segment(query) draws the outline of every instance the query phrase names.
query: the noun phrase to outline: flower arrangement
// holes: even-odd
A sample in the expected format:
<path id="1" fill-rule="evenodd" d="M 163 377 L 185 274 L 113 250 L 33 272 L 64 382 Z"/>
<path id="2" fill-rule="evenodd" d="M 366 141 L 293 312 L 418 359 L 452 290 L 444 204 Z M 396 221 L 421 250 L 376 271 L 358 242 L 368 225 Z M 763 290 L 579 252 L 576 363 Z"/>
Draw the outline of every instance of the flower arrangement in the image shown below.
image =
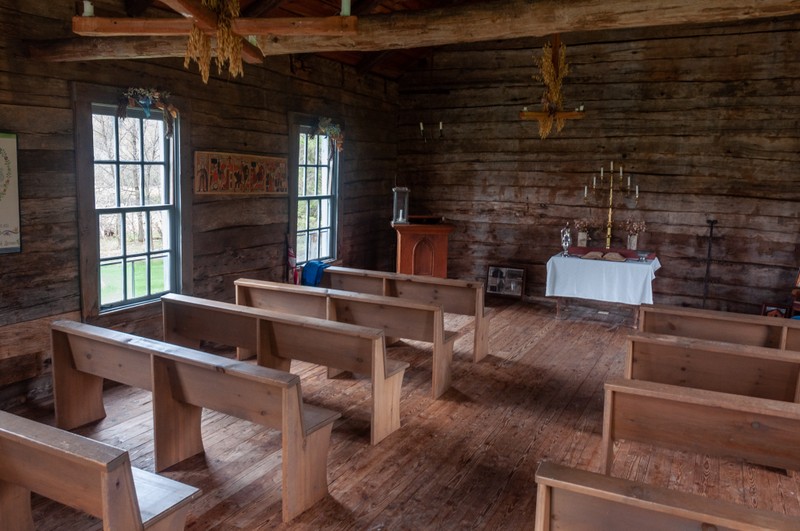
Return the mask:
<path id="1" fill-rule="evenodd" d="M 340 153 L 343 149 L 344 139 L 344 132 L 339 124 L 332 123 L 332 119 L 327 117 L 320 117 L 317 128 L 317 134 L 325 135 L 329 138 L 331 149 L 331 157 L 333 154 L 333 149 Z"/>
<path id="2" fill-rule="evenodd" d="M 621 222 L 621 226 L 626 233 L 630 235 L 637 235 L 640 233 L 645 232 L 646 228 L 646 224 L 644 220 L 625 219 Z"/>
<path id="3" fill-rule="evenodd" d="M 577 232 L 587 232 L 594 228 L 601 227 L 602 223 L 595 219 L 587 218 L 583 218 L 579 219 L 575 219 L 573 223 Z"/>

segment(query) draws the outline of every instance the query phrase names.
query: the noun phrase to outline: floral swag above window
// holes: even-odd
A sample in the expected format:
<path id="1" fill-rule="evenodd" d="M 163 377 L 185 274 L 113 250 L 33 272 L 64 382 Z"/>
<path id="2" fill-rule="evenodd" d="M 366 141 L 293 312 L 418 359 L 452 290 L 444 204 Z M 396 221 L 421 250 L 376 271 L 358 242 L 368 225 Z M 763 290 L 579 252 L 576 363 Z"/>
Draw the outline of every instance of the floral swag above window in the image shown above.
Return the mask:
<path id="1" fill-rule="evenodd" d="M 174 133 L 174 121 L 178 116 L 178 110 L 169 100 L 170 93 L 159 89 L 129 88 L 127 91 L 123 92 L 118 101 L 116 116 L 123 119 L 127 117 L 127 107 L 141 107 L 146 117 L 150 117 L 152 108 L 156 108 L 163 111 L 163 118 L 166 128 L 166 137 L 171 138 Z"/>

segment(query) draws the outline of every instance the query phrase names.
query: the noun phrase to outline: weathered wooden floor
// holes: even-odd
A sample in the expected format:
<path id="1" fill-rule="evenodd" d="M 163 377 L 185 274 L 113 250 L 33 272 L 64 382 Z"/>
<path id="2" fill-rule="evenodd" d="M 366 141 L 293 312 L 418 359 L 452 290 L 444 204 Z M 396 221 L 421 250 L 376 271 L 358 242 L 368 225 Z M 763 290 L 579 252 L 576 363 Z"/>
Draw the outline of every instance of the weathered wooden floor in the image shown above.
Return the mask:
<path id="1" fill-rule="evenodd" d="M 323 369 L 302 363 L 292 369 L 302 374 L 305 400 L 344 413 L 334 426 L 329 457 L 330 496 L 286 526 L 280 523 L 280 433 L 222 415 L 205 412 L 203 428 L 207 454 L 183 462 L 164 473 L 205 491 L 190 513 L 187 529 L 329 529 L 334 530 L 531 529 L 535 511 L 535 469 L 545 459 L 599 472 L 604 380 L 622 375 L 624 340 L 631 331 L 614 313 L 587 320 L 597 309 L 571 307 L 565 320 L 555 320 L 553 306 L 502 301 L 495 303 L 491 332 L 491 355 L 479 364 L 470 362 L 471 333 L 456 342 L 452 389 L 436 402 L 430 398 L 430 351 L 424 343 L 407 343 L 391 348 L 391 356 L 412 363 L 405 376 L 401 401 L 402 428 L 374 448 L 369 445 L 368 383 L 364 378 L 326 380 Z M 800 515 L 799 480 L 773 470 L 731 461 L 622 443 L 617 450 L 612 475 L 794 515 Z M 78 432 L 129 450 L 135 466 L 153 471 L 150 393 L 119 386 L 106 392 L 108 418 Z M 97 520 L 34 495 L 37 530 L 102 529 Z M 28 411 L 28 415 L 52 424 L 52 411 Z M 469 325 L 457 316 L 448 316 L 449 328 Z"/>

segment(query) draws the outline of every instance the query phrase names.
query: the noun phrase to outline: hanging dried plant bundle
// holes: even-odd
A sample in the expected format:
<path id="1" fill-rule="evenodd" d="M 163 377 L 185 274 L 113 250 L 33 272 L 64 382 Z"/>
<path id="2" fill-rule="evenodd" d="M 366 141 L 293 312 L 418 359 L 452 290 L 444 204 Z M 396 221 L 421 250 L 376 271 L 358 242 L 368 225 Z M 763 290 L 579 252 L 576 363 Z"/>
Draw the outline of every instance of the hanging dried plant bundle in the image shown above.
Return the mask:
<path id="1" fill-rule="evenodd" d="M 221 75 L 226 63 L 229 74 L 234 77 L 243 76 L 242 57 L 242 44 L 241 37 L 235 34 L 232 29 L 232 21 L 239 16 L 240 10 L 239 0 L 203 0 L 202 4 L 217 14 L 216 51 L 216 60 L 218 72 Z M 209 75 L 211 58 L 211 42 L 210 37 L 202 32 L 195 24 L 190 35 L 183 67 L 187 68 L 192 60 L 197 62 L 204 83 L 207 83 Z"/>
<path id="2" fill-rule="evenodd" d="M 184 63 L 184 68 L 189 68 L 192 59 L 197 63 L 203 82 L 207 84 L 210 72 L 211 50 L 211 44 L 210 37 L 202 32 L 196 25 L 193 25 L 189 38 Z"/>
<path id="3" fill-rule="evenodd" d="M 555 123 L 557 133 L 562 130 L 567 121 L 562 117 L 558 117 L 556 113 L 563 109 L 563 98 L 562 89 L 563 79 L 569 74 L 569 68 L 566 59 L 566 46 L 561 44 L 558 51 L 557 63 L 554 62 L 554 55 L 552 45 L 548 43 L 543 46 L 541 57 L 535 60 L 539 68 L 539 73 L 534 75 L 534 79 L 542 82 L 545 86 L 545 90 L 542 96 L 542 110 L 548 115 L 539 119 L 539 132 L 542 139 L 546 138 L 550 133 Z"/>

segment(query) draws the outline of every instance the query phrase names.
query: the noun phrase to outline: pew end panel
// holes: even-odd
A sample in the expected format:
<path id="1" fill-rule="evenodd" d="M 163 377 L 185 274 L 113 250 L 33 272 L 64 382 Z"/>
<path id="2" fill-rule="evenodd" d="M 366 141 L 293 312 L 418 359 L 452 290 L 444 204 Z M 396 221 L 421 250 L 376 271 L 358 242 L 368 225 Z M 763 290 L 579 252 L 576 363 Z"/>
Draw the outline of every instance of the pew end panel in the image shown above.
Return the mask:
<path id="1" fill-rule="evenodd" d="M 536 531 L 548 531 L 556 529 L 612 531 L 623 529 L 644 529 L 655 531 L 668 531 L 685 529 L 750 530 L 782 530 L 797 529 L 797 518 L 736 504 L 567 467 L 543 461 L 537 469 L 536 478 L 537 486 Z"/>
<path id="2" fill-rule="evenodd" d="M 70 344 L 69 337 L 63 332 L 53 328 L 51 332 L 51 357 L 53 365 L 53 391 L 56 426 L 63 429 L 73 429 L 107 417 L 103 400 L 103 378 L 95 375 L 82 372 L 76 369 Z"/>
<path id="3" fill-rule="evenodd" d="M 282 463 L 282 490 L 282 517 L 284 522 L 288 522 L 328 495 L 327 460 L 333 423 L 340 417 L 339 413 L 314 406 L 303 404 L 300 384 L 282 389 L 282 446 L 283 450 Z"/>
<path id="4" fill-rule="evenodd" d="M 800 454 L 795 450 L 800 439 L 800 411 L 795 404 L 642 381 L 614 380 L 606 383 L 606 401 L 604 405 L 603 450 L 607 458 L 603 468 L 607 474 L 611 470 L 614 441 L 622 439 L 673 449 L 712 454 L 725 458 L 740 459 L 756 464 L 797 471 L 800 467 Z"/>
<path id="5" fill-rule="evenodd" d="M 629 352 L 625 372 L 627 378 L 708 390 L 788 402 L 794 402 L 800 375 L 800 358 L 792 353 L 769 348 L 656 334 L 640 333 L 629 336 L 628 345 Z"/>

